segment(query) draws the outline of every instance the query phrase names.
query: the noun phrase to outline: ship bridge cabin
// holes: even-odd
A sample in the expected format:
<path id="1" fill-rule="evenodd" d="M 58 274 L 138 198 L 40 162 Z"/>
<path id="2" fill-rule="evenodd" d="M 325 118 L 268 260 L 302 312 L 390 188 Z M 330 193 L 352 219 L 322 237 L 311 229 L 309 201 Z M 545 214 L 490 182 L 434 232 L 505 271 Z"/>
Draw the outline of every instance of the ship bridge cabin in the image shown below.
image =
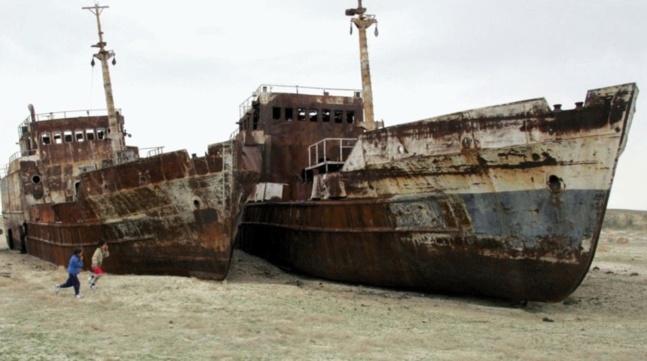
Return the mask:
<path id="1" fill-rule="evenodd" d="M 310 195 L 313 174 L 326 172 L 340 169 L 353 146 L 357 137 L 363 132 L 363 103 L 360 90 L 319 88 L 295 86 L 261 85 L 247 100 L 240 105 L 240 119 L 236 136 L 247 148 L 256 147 L 257 151 L 249 153 L 259 154 L 259 158 L 255 162 L 261 177 L 254 200 L 306 200 Z"/>
<path id="2" fill-rule="evenodd" d="M 52 202 L 56 203 L 70 201 L 75 198 L 79 174 L 121 163 L 128 162 L 139 158 L 137 147 L 127 147 L 125 151 L 119 152 L 119 159 L 114 159 L 113 143 L 109 141 L 109 118 L 106 110 L 85 110 L 38 114 L 33 113 L 19 125 L 18 130 L 20 151 L 12 156 L 6 169 L 7 185 L 12 178 L 15 184 L 22 184 L 25 196 L 33 200 L 29 203 Z M 117 120 L 121 130 L 124 122 L 124 117 L 117 111 Z M 42 184 L 46 181 L 47 185 Z"/>
<path id="3" fill-rule="evenodd" d="M 104 167 L 117 163 L 122 163 L 138 158 L 138 153 L 136 147 L 130 147 L 126 152 L 122 152 L 121 159 L 114 162 L 112 144 L 108 141 L 109 127 L 109 119 L 105 110 L 84 110 L 38 114 L 33 114 L 21 123 L 18 130 L 19 134 L 20 156 L 25 157 L 35 156 L 46 166 L 61 164 L 83 164 L 82 168 L 87 171 Z M 121 129 L 125 120 L 117 110 L 117 118 Z"/>

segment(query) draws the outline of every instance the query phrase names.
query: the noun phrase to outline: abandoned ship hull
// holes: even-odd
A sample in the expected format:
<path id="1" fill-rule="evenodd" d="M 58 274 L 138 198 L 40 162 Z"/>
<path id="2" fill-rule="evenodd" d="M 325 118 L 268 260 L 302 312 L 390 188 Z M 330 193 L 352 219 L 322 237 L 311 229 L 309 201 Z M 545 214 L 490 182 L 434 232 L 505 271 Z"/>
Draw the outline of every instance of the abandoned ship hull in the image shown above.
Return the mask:
<path id="1" fill-rule="evenodd" d="M 114 238 L 121 228 L 139 229 L 154 226 L 161 230 L 166 229 L 166 225 L 160 224 L 156 226 L 152 224 L 143 225 L 134 222 L 122 224 L 115 228 L 100 224 L 78 227 L 35 224 L 30 224 L 30 234 L 27 240 L 27 249 L 28 253 L 58 265 L 64 266 L 69 260 L 70 255 L 74 248 L 80 245 L 84 247 L 85 260 L 90 260 L 97 242 L 82 241 L 98 238 L 109 239 L 110 255 L 104 262 L 104 270 L 109 273 L 120 274 L 177 275 L 220 280 L 225 278 L 228 270 L 231 250 L 229 239 L 222 237 L 208 241 L 200 242 L 187 238 L 185 241 L 176 239 L 160 239 L 153 236 L 136 238 Z"/>
<path id="2" fill-rule="evenodd" d="M 576 289 L 586 274 L 594 255 L 618 158 L 624 146 L 634 110 L 637 89 L 633 83 L 589 91 L 586 102 L 571 110 L 550 110 L 544 100 L 532 100 L 453 114 L 418 122 L 380 129 L 361 135 L 341 171 L 314 175 L 310 200 L 281 202 L 278 198 L 246 204 L 240 232 L 241 248 L 296 271 L 331 280 L 434 292 L 482 295 L 516 300 L 557 301 L 565 298 Z"/>
<path id="3" fill-rule="evenodd" d="M 186 151 L 169 152 L 81 174 L 78 178 L 75 199 L 65 202 L 36 202 L 27 206 L 22 200 L 30 198 L 35 193 L 45 193 L 30 187 L 32 176 L 23 176 L 40 172 L 34 161 L 14 162 L 15 168 L 2 181 L 4 199 L 20 199 L 17 203 L 6 202 L 7 207 L 22 211 L 6 212 L 5 226 L 9 243 L 27 253 L 59 265 L 66 265 L 73 249 L 78 246 L 84 247 L 88 261 L 99 239 L 103 238 L 109 242 L 111 256 L 104 261 L 105 271 L 117 274 L 157 274 L 187 276 L 224 280 L 227 272 L 238 219 L 243 201 L 252 189 L 256 178 L 254 172 L 234 171 L 235 141 L 210 146 L 209 153 L 203 157 L 190 158 Z M 54 176 L 43 179 L 47 185 L 60 183 Z"/>
<path id="4" fill-rule="evenodd" d="M 544 192 L 517 192 L 490 194 L 446 196 L 436 195 L 420 196 L 415 199 L 395 198 L 385 201 L 331 201 L 253 204 L 247 205 L 241 237 L 257 240 L 243 249 L 268 259 L 284 268 L 327 279 L 352 283 L 434 292 L 480 295 L 519 300 L 556 301 L 565 298 L 577 287 L 586 273 L 593 257 L 597 236 L 595 226 L 602 215 L 598 212 L 581 212 L 580 207 L 587 203 L 591 209 L 601 209 L 606 199 L 605 191 L 567 191 L 540 212 L 531 208 L 538 202 L 547 202 Z M 484 205 L 497 205 L 498 211 L 484 212 Z M 529 207 L 523 211 L 515 213 L 521 203 Z M 272 214 L 271 221 L 267 221 L 263 214 Z"/>

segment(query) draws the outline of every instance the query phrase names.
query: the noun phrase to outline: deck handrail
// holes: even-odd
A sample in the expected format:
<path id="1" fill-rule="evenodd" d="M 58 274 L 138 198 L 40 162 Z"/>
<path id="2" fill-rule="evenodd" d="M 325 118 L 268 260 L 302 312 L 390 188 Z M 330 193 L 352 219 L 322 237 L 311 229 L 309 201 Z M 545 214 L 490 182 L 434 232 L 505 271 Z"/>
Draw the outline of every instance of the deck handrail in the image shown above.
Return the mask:
<path id="1" fill-rule="evenodd" d="M 83 110 L 74 110 L 40 113 L 35 115 L 36 121 L 45 121 L 52 120 L 87 116 L 85 117 L 108 115 L 107 109 L 85 109 Z M 21 126 L 30 123 L 32 119 L 31 115 L 26 117 L 21 124 Z M 121 113 L 121 109 L 116 109 L 117 113 Z"/>
<path id="2" fill-rule="evenodd" d="M 20 151 L 16 151 L 16 152 L 12 154 L 9 158 L 9 164 L 10 164 L 15 160 L 21 157 L 21 153 Z"/>
<path id="3" fill-rule="evenodd" d="M 336 88 L 314 87 L 310 86 L 290 85 L 268 84 L 261 84 L 251 95 L 240 104 L 239 109 L 239 117 L 242 118 L 252 106 L 252 102 L 262 93 L 269 92 L 291 93 L 296 94 L 325 95 L 325 94 L 337 96 L 351 96 L 360 97 L 362 93 L 359 89 Z"/>
<path id="4" fill-rule="evenodd" d="M 344 150 L 354 148 L 357 138 L 325 138 L 316 143 L 313 144 L 308 147 L 308 165 L 307 169 L 313 169 L 328 164 L 342 164 L 345 162 L 348 155 Z M 334 155 L 328 150 L 335 150 Z"/>
<path id="5" fill-rule="evenodd" d="M 140 148 L 139 147 L 139 151 L 147 151 L 145 156 L 146 158 L 150 157 L 164 153 L 164 146 L 156 146 L 158 147 Z"/>
<path id="6" fill-rule="evenodd" d="M 230 140 L 235 139 L 238 135 L 240 131 L 240 130 L 241 129 L 237 128 L 230 134 L 229 138 Z"/>

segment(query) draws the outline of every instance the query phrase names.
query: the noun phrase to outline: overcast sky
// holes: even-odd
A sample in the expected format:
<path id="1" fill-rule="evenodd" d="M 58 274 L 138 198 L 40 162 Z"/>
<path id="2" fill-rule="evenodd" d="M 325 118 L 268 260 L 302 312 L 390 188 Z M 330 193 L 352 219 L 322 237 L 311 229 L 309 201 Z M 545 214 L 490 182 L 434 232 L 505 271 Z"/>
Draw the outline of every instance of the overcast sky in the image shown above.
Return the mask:
<path id="1" fill-rule="evenodd" d="M 363 0 L 364 7 L 377 16 L 379 37 L 369 31 L 369 49 L 376 117 L 391 125 L 474 108 L 538 97 L 570 109 L 575 101 L 583 101 L 589 89 L 631 82 L 647 88 L 647 0 L 549 0 L 537 1 L 487 0 L 417 1 Z M 203 155 L 209 144 L 225 140 L 236 128 L 240 104 L 261 84 L 301 85 L 334 88 L 361 88 L 357 31 L 350 35 L 350 23 L 343 11 L 357 6 L 357 0 L 265 0 L 227 1 L 187 0 L 178 2 L 107 0 L 100 3 L 109 6 L 101 16 L 107 49 L 115 50 L 117 65 L 111 68 L 115 104 L 126 116 L 127 143 L 141 148 L 164 146 L 167 151 L 182 149 Z M 0 168 L 17 149 L 17 125 L 28 116 L 27 104 L 34 104 L 37 113 L 57 111 L 105 108 L 100 66 L 90 67 L 93 50 L 90 46 L 98 41 L 94 15 L 81 7 L 94 5 L 94 1 L 0 0 Z M 618 165 L 609 207 L 647 210 L 647 141 L 647 109 L 642 107 L 647 94 L 638 97 L 638 105 L 628 143 Z"/>

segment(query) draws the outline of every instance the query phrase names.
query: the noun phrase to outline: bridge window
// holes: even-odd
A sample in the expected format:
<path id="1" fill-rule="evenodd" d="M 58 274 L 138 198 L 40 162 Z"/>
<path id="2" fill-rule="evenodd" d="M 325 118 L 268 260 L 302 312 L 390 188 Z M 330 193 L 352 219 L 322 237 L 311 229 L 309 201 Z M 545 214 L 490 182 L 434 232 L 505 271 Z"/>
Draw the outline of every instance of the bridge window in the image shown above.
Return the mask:
<path id="1" fill-rule="evenodd" d="M 279 107 L 273 107 L 272 110 L 272 118 L 275 120 L 279 120 L 281 116 L 281 108 Z"/>
<path id="2" fill-rule="evenodd" d="M 41 137 L 42 144 L 47 145 L 49 145 L 51 142 L 50 134 L 48 133 L 43 133 L 42 132 Z"/>
<path id="3" fill-rule="evenodd" d="M 309 118 L 311 122 L 317 122 L 318 120 L 318 113 L 319 113 L 317 109 L 310 109 L 309 112 Z"/>
<path id="4" fill-rule="evenodd" d="M 325 122 L 330 122 L 331 116 L 331 111 L 328 109 L 323 109 L 322 112 L 322 121 Z"/>
<path id="5" fill-rule="evenodd" d="M 75 138 L 77 142 L 83 142 L 85 139 L 84 134 L 82 130 L 79 130 L 75 131 Z"/>
<path id="6" fill-rule="evenodd" d="M 95 140 L 95 133 L 94 129 L 86 129 L 85 134 L 86 134 L 86 138 L 88 141 L 92 141 Z"/>
<path id="7" fill-rule="evenodd" d="M 59 132 L 54 132 L 53 135 L 54 140 L 54 144 L 62 144 L 62 134 Z"/>
<path id="8" fill-rule="evenodd" d="M 292 121 L 294 116 L 293 113 L 293 108 L 285 108 L 285 119 L 288 121 Z"/>
<path id="9" fill-rule="evenodd" d="M 346 117 L 347 123 L 354 123 L 355 121 L 355 112 L 353 111 L 347 111 L 346 113 Z"/>
<path id="10" fill-rule="evenodd" d="M 335 123 L 342 123 L 342 119 L 343 113 L 341 110 L 334 110 L 334 119 Z"/>
<path id="11" fill-rule="evenodd" d="M 306 119 L 306 110 L 302 108 L 298 108 L 297 111 L 297 119 L 300 121 L 302 121 Z"/>
<path id="12" fill-rule="evenodd" d="M 105 139 L 105 129 L 101 128 L 97 129 L 97 138 L 98 140 L 102 140 Z"/>
<path id="13" fill-rule="evenodd" d="M 63 133 L 64 141 L 67 143 L 72 142 L 72 132 L 70 131 L 64 131 Z"/>

